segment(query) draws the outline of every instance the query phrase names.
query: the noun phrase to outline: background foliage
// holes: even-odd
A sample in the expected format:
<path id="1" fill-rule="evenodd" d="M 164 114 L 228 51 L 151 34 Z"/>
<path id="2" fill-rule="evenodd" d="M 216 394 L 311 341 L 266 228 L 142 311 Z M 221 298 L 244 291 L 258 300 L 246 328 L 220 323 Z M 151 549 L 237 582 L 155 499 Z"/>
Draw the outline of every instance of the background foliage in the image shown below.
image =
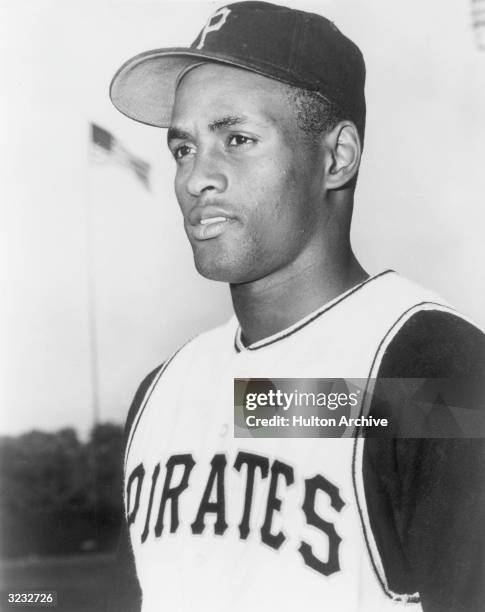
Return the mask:
<path id="1" fill-rule="evenodd" d="M 3 558 L 27 557 L 113 550 L 116 546 L 123 512 L 122 501 L 122 461 L 123 431 L 121 426 L 105 423 L 95 426 L 86 442 L 80 441 L 74 429 L 69 428 L 53 433 L 33 431 L 17 437 L 0 437 L 0 444 L 0 553 Z"/>

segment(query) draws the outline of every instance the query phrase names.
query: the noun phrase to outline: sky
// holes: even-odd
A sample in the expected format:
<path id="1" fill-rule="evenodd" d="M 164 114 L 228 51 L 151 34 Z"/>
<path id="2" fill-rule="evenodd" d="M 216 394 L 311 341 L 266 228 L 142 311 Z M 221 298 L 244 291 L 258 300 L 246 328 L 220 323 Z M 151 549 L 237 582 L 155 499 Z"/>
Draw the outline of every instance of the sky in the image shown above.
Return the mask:
<path id="1" fill-rule="evenodd" d="M 108 97 L 108 86 L 114 72 L 127 58 L 146 49 L 190 44 L 219 3 L 146 1 L 3 0 L 0 4 L 0 68 L 3 82 L 0 103 L 0 164 L 2 303 L 0 311 L 1 407 L 0 434 L 15 434 L 36 428 L 50 431 L 72 425 L 84 436 L 93 423 L 93 353 L 90 341 L 90 312 L 96 324 L 97 375 L 101 419 L 122 423 L 139 381 L 190 337 L 227 319 L 232 313 L 228 287 L 202 279 L 195 271 L 173 191 L 174 164 L 166 149 L 163 131 L 132 122 L 113 109 Z M 485 51 L 479 51 L 473 36 L 470 2 L 362 0 L 323 0 L 317 3 L 301 0 L 285 4 L 325 14 L 362 48 L 367 65 L 367 124 L 365 148 L 357 192 L 352 236 L 355 252 L 371 274 L 390 267 L 436 291 L 483 327 L 485 323 L 484 239 L 485 138 Z M 128 149 L 152 165 L 152 189 L 148 193 L 128 170 L 94 160 L 90 152 L 89 123 L 94 122 L 111 131 Z M 87 253 L 92 252 L 91 278 Z"/>

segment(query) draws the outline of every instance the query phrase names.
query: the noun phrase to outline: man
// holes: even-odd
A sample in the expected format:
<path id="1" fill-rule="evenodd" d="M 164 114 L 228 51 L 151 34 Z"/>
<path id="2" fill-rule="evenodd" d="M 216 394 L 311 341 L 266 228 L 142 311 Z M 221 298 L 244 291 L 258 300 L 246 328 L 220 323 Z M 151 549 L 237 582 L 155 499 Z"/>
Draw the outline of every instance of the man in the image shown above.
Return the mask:
<path id="1" fill-rule="evenodd" d="M 112 81 L 111 98 L 119 110 L 137 121 L 168 128 L 167 141 L 177 165 L 175 189 L 198 271 L 208 278 L 229 283 L 236 316 L 226 324 L 191 340 L 146 379 L 137 393 L 128 419 L 125 464 L 125 499 L 128 528 L 142 594 L 142 610 L 295 610 L 383 611 L 407 608 L 429 612 L 483 609 L 483 528 L 480 511 L 485 499 L 482 481 L 484 456 L 481 440 L 354 439 L 233 438 L 231 427 L 234 379 L 354 377 L 379 382 L 388 378 L 442 380 L 466 375 L 475 381 L 483 371 L 485 352 L 484 334 L 435 295 L 387 270 L 371 277 L 358 262 L 349 243 L 350 221 L 365 129 L 364 61 L 358 48 L 324 17 L 260 2 L 242 2 L 217 9 L 190 48 L 160 49 L 139 55 L 122 66 Z M 389 401 L 399 412 L 413 411 L 413 390 L 404 384 L 393 390 Z M 480 400 L 461 398 L 460 408 L 477 408 Z M 374 399 L 365 410 L 377 415 L 381 407 Z"/>

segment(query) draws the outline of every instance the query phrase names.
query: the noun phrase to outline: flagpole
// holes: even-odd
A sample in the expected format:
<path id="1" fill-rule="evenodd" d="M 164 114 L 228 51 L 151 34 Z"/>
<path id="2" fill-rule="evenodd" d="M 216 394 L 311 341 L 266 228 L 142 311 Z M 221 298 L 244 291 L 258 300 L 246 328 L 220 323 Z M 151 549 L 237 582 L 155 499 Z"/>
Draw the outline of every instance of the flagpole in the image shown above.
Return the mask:
<path id="1" fill-rule="evenodd" d="M 89 123 L 89 144 L 87 152 L 86 177 L 86 237 L 87 271 L 88 311 L 90 369 L 92 396 L 93 428 L 100 422 L 100 391 L 97 316 L 97 298 L 95 272 L 95 248 L 94 206 L 92 190 L 92 183 L 91 162 L 94 148 L 106 155 L 114 162 L 132 171 L 145 188 L 150 192 L 150 164 L 132 153 L 109 131 L 94 123 Z"/>
<path id="2" fill-rule="evenodd" d="M 86 170 L 86 187 L 87 199 L 85 208 L 86 214 L 86 244 L 87 266 L 87 286 L 88 318 L 89 356 L 90 365 L 91 395 L 93 428 L 100 422 L 100 400 L 99 377 L 98 331 L 97 327 L 96 304 L 95 261 L 94 254 L 94 235 L 93 212 L 92 189 L 90 161 L 92 142 L 92 135 L 90 133 L 88 142 Z M 92 130 L 92 125 L 88 123 L 90 131 Z"/>

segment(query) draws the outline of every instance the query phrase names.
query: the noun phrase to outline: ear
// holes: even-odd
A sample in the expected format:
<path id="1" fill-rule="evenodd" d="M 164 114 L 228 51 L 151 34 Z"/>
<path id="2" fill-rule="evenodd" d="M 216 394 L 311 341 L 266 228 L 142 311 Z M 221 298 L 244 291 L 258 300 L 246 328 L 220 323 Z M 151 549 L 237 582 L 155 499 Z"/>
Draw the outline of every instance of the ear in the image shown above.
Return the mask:
<path id="1" fill-rule="evenodd" d="M 335 127 L 324 135 L 326 155 L 326 167 L 325 182 L 327 190 L 335 190 L 347 186 L 356 176 L 359 168 L 361 156 L 361 147 L 360 138 L 356 126 L 350 121 L 346 120 L 338 123 Z"/>

